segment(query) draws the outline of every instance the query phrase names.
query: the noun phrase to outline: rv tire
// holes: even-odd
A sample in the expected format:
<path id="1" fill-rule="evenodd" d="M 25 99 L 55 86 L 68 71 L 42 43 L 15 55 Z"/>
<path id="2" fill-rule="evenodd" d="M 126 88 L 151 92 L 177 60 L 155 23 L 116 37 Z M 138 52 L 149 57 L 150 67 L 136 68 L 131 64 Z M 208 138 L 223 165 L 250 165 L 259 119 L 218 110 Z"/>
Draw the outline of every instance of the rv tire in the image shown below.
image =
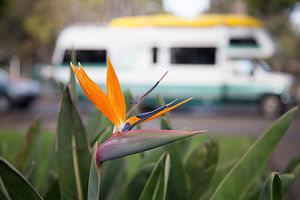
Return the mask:
<path id="1" fill-rule="evenodd" d="M 268 118 L 275 118 L 279 116 L 282 112 L 283 108 L 282 102 L 281 102 L 279 97 L 275 95 L 267 95 L 263 97 L 260 102 L 260 111 L 263 117 Z"/>

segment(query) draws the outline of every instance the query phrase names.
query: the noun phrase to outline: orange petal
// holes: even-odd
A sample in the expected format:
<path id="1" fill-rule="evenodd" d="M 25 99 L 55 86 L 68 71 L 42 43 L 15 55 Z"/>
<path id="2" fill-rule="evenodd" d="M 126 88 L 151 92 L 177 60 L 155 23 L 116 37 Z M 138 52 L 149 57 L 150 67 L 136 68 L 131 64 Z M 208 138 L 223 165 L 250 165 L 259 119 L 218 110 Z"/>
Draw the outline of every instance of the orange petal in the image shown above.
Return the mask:
<path id="1" fill-rule="evenodd" d="M 107 71 L 107 92 L 108 98 L 118 117 L 121 122 L 122 120 L 123 124 L 126 120 L 126 106 L 123 94 L 119 82 L 112 65 L 110 61 L 109 57 L 107 57 L 107 62 L 108 66 Z"/>
<path id="2" fill-rule="evenodd" d="M 193 97 L 190 98 L 185 100 L 171 107 L 161 111 L 162 112 L 160 112 L 156 114 L 144 121 L 139 124 L 137 125 L 139 125 L 146 122 L 151 120 L 167 112 L 168 112 L 173 109 L 191 100 Z"/>
<path id="3" fill-rule="evenodd" d="M 96 83 L 91 80 L 87 75 L 82 67 L 80 63 L 79 64 L 79 68 L 80 66 L 81 73 L 85 81 L 87 88 L 88 92 L 92 99 L 94 99 L 94 103 L 99 110 L 115 125 L 117 126 L 120 124 L 120 120 L 119 120 L 117 115 L 114 109 L 107 96 Z"/>
<path id="4" fill-rule="evenodd" d="M 71 66 L 81 86 L 84 92 L 89 99 L 95 104 L 94 101 L 94 99 L 90 96 L 85 83 L 84 79 L 81 74 L 81 71 L 71 63 Z"/>
<path id="5" fill-rule="evenodd" d="M 87 75 L 81 65 L 79 63 L 80 69 L 76 68 L 71 62 L 71 66 L 76 75 L 77 78 L 83 90 L 86 95 L 95 106 L 116 126 L 120 124 L 120 122 L 106 95 L 97 84 L 92 81 Z"/>

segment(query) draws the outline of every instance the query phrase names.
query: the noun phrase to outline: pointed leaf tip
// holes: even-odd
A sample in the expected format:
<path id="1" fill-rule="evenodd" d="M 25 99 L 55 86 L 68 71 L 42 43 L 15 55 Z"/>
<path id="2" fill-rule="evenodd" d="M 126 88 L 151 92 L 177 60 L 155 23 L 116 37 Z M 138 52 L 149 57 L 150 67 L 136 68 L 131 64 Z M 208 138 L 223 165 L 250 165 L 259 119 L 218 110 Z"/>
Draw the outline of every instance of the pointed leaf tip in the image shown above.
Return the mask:
<path id="1" fill-rule="evenodd" d="M 157 130 L 148 129 L 144 130 L 136 130 L 116 133 L 113 135 L 105 142 L 98 147 L 96 160 L 99 163 L 110 160 L 141 152 L 173 142 L 191 136 L 206 132 L 206 130 L 198 131 L 184 131 L 162 130 Z"/>

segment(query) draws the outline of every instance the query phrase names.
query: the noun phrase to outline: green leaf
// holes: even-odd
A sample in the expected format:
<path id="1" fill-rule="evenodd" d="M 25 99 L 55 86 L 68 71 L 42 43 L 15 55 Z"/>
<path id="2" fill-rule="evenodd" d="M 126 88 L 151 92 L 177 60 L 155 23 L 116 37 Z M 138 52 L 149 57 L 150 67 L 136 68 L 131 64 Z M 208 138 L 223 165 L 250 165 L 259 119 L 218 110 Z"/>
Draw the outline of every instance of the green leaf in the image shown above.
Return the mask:
<path id="1" fill-rule="evenodd" d="M 264 166 L 270 156 L 272 152 L 283 136 L 290 124 L 293 119 L 298 108 L 296 107 L 285 114 L 270 127 L 266 132 L 261 135 L 249 149 L 228 173 L 218 187 L 210 199 L 241 199 L 245 194 L 252 183 L 258 174 Z"/>
<path id="2" fill-rule="evenodd" d="M 138 199 L 149 176 L 151 171 L 152 171 L 154 165 L 161 156 L 165 151 L 164 148 L 155 148 L 155 149 L 137 154 L 135 154 L 128 156 L 124 158 L 125 162 L 124 170 L 124 174 L 125 178 L 121 186 L 121 187 L 117 189 L 120 191 L 118 195 L 113 198 L 114 199 Z M 107 162 L 103 163 L 106 164 Z"/>
<path id="3" fill-rule="evenodd" d="M 10 200 L 7 194 L 5 194 L 5 193 L 0 186 L 0 199 L 3 200 Z"/>
<path id="4" fill-rule="evenodd" d="M 210 182 L 209 186 L 205 192 L 201 197 L 200 199 L 209 199 L 216 189 L 217 187 L 224 178 L 229 171 L 234 165 L 234 164 L 239 160 L 235 158 L 222 165 L 217 167 L 217 169 L 214 174 L 211 181 Z"/>
<path id="5" fill-rule="evenodd" d="M 64 199 L 83 199 L 87 194 L 88 179 L 91 155 L 90 154 L 90 148 L 87 136 L 85 133 L 84 127 L 80 118 L 73 104 L 69 91 L 67 86 L 64 92 L 62 98 L 58 120 L 57 135 L 56 147 L 57 157 L 58 173 L 60 186 L 61 198 Z"/>
<path id="6" fill-rule="evenodd" d="M 136 114 L 141 113 L 140 110 L 139 106 L 135 103 L 137 102 L 133 103 L 133 102 L 138 100 L 138 98 L 136 99 L 134 99 L 132 94 L 128 88 L 124 93 L 124 97 L 126 105 L 126 109 L 127 113 L 126 114 L 126 118 L 128 118 L 134 115 L 138 115 Z M 137 125 L 136 129 L 141 129 L 141 125 Z"/>
<path id="7" fill-rule="evenodd" d="M 288 191 L 294 182 L 295 178 L 296 177 L 292 174 L 281 174 L 280 176 L 281 182 L 282 180 L 283 188 L 284 196 L 286 196 Z M 260 196 L 262 192 L 264 187 L 266 186 L 264 185 L 262 186 L 258 189 L 250 196 L 249 200 L 255 200 L 259 199 Z"/>
<path id="8" fill-rule="evenodd" d="M 60 81 L 58 82 L 59 94 L 62 95 L 63 95 L 66 85 L 62 82 Z"/>
<path id="9" fill-rule="evenodd" d="M 300 157 L 299 155 L 297 156 L 291 160 L 285 169 L 283 174 L 280 175 L 282 182 L 283 182 L 284 194 L 286 196 L 289 190 L 292 186 L 295 181 L 300 174 Z"/>
<path id="10" fill-rule="evenodd" d="M 270 176 L 268 178 L 263 187 L 259 200 L 283 200 L 283 187 L 282 182 L 279 176 L 279 173 L 273 172 L 272 172 Z"/>
<path id="11" fill-rule="evenodd" d="M 104 130 L 102 130 L 95 136 L 94 140 L 91 141 L 91 145 L 94 145 L 97 141 L 99 145 L 100 144 L 101 144 L 107 140 L 112 134 L 113 130 L 113 126 L 109 126 L 111 125 L 107 126 Z"/>
<path id="12" fill-rule="evenodd" d="M 9 194 L 8 194 L 7 190 L 6 190 L 3 182 L 0 176 L 0 199 L 3 200 L 10 200 Z"/>
<path id="13" fill-rule="evenodd" d="M 170 157 L 167 153 L 166 161 L 165 159 L 164 172 L 164 180 L 163 195 L 163 199 L 166 199 L 167 191 L 168 180 L 170 175 Z"/>
<path id="14" fill-rule="evenodd" d="M 171 163 L 170 174 L 169 185 L 168 183 L 167 197 L 168 199 L 173 200 L 189 199 L 188 194 L 188 184 L 186 174 L 183 166 L 182 159 L 179 152 L 177 152 L 181 150 L 177 148 L 177 145 L 167 145 L 167 149 L 170 155 Z"/>
<path id="15" fill-rule="evenodd" d="M 199 199 L 199 198 L 207 189 L 214 173 L 217 165 L 219 148 L 216 139 L 213 139 L 200 146 L 196 149 L 194 151 L 189 158 L 185 168 L 185 170 L 187 173 L 191 187 L 191 191 L 190 192 L 191 196 L 190 199 Z"/>
<path id="16" fill-rule="evenodd" d="M 6 190 L 8 193 L 11 199 L 16 200 L 30 199 L 31 200 L 41 200 L 42 198 L 32 186 L 21 173 L 16 170 L 13 166 L 1 157 L 0 158 L 0 177 L 2 180 Z"/>
<path id="17" fill-rule="evenodd" d="M 39 191 L 42 195 L 45 191 L 43 185 L 47 187 L 48 183 L 48 173 L 51 168 L 55 165 L 54 159 L 54 137 L 49 138 L 48 135 L 42 134 L 41 127 L 41 119 L 39 119 L 34 122 L 25 135 L 22 145 L 16 156 L 15 161 L 15 166 L 28 180 L 35 188 L 38 192 Z M 45 155 L 50 155 L 48 154 L 52 154 L 53 156 L 45 159 Z M 52 144 L 50 148 L 49 148 L 48 144 Z M 48 140 L 46 143 L 45 140 Z"/>
<path id="18" fill-rule="evenodd" d="M 92 147 L 93 146 L 97 140 L 100 135 L 104 132 L 107 127 L 111 126 L 111 124 L 109 120 L 97 109 L 94 109 L 88 116 L 86 127 L 87 127 L 87 131 L 88 137 L 91 142 Z"/>
<path id="19" fill-rule="evenodd" d="M 101 177 L 101 182 L 100 199 L 116 199 L 112 197 L 119 195 L 117 194 L 121 191 L 121 185 L 124 180 L 124 175 L 125 163 L 123 158 L 119 158 L 102 164 Z"/>
<path id="20" fill-rule="evenodd" d="M 140 153 L 138 154 L 134 154 L 127 157 L 126 156 L 125 162 L 126 160 L 125 176 L 127 177 L 127 181 L 126 184 L 128 184 L 136 174 L 139 170 L 142 165 L 143 167 L 143 161 L 144 161 L 146 156 L 150 154 Z M 156 161 L 158 157 L 159 159 L 159 156 L 155 159 Z M 150 162 L 146 162 L 145 164 L 149 163 Z"/>
<path id="21" fill-rule="evenodd" d="M 55 179 L 49 188 L 44 197 L 45 200 L 61 199 L 60 198 L 60 192 L 59 183 L 58 179 Z"/>
<path id="22" fill-rule="evenodd" d="M 168 117 L 166 116 L 162 116 L 161 119 L 161 129 L 166 130 L 172 130 L 171 125 L 171 123 Z"/>
<path id="23" fill-rule="evenodd" d="M 160 130 L 131 130 L 133 131 L 122 132 L 113 134 L 107 141 L 100 145 L 98 149 L 97 156 L 99 157 L 99 161 L 102 162 L 129 155 L 136 153 L 145 151 L 162 145 L 166 144 L 191 136 L 199 134 L 206 131 L 182 131 Z"/>
<path id="24" fill-rule="evenodd" d="M 77 103 L 77 94 L 76 83 L 75 74 L 70 66 L 70 82 L 71 92 L 72 98 L 75 103 L 76 105 Z M 76 53 L 74 49 L 75 48 L 72 48 L 71 55 L 71 60 L 74 65 L 76 65 Z"/>
<path id="25" fill-rule="evenodd" d="M 182 140 L 172 144 L 173 148 L 177 148 L 181 150 L 176 152 L 179 154 L 178 155 L 183 158 L 184 157 L 186 153 L 189 148 L 191 140 L 187 139 L 183 139 L 185 140 Z M 169 117 L 169 113 L 165 113 L 160 117 L 161 121 L 161 129 L 166 130 L 172 130 L 171 122 Z M 166 104 L 165 103 L 165 102 L 161 95 L 157 94 L 156 99 L 158 108 Z"/>
<path id="26" fill-rule="evenodd" d="M 284 173 L 292 173 L 295 168 L 299 165 L 300 165 L 300 155 L 297 156 L 290 161 L 286 167 L 284 171 Z"/>
<path id="27" fill-rule="evenodd" d="M 41 132 L 41 119 L 37 119 L 33 124 L 26 133 L 23 144 L 22 146 L 18 152 L 15 160 L 15 164 L 16 168 L 24 174 L 25 174 L 25 171 L 29 169 L 33 160 L 37 161 L 37 157 L 35 154 L 40 151 L 39 150 L 39 144 L 41 144 L 41 136 L 40 138 Z"/>
<path id="28" fill-rule="evenodd" d="M 96 162 L 95 157 L 96 159 L 97 143 L 94 148 L 94 150 L 90 166 L 89 178 L 88 189 L 88 194 L 87 199 L 90 200 L 97 200 L 99 199 L 100 187 L 100 180 L 98 176 L 98 174 Z"/>
<path id="29" fill-rule="evenodd" d="M 126 110 L 128 111 L 132 108 L 132 104 L 131 103 L 133 99 L 132 92 L 131 94 L 130 90 L 126 90 L 124 93 L 124 97 L 126 105 Z"/>
<path id="30" fill-rule="evenodd" d="M 149 200 L 153 199 L 153 200 L 157 199 L 159 200 L 164 199 L 162 200 L 166 199 L 166 195 L 169 176 L 170 166 L 170 157 L 168 153 L 164 153 L 156 163 L 147 181 L 141 194 L 139 198 L 139 200 Z"/>
<path id="31" fill-rule="evenodd" d="M 169 130 L 173 129 L 171 127 L 170 119 L 169 118 L 169 114 L 168 112 L 164 114 L 161 116 L 165 118 L 165 119 L 161 121 L 161 126 L 165 128 L 161 128 L 165 130 Z M 156 101 L 157 107 L 161 107 L 165 105 L 166 105 L 164 98 L 158 93 L 157 93 L 156 97 Z"/>
<path id="32" fill-rule="evenodd" d="M 190 140 L 185 139 L 180 141 L 179 141 L 166 146 L 166 148 L 170 154 L 171 158 L 171 160 L 170 179 L 168 187 L 168 199 L 187 199 L 188 197 L 188 189 L 186 175 L 183 166 L 183 161 L 182 161 L 189 146 L 190 142 Z M 171 124 L 168 113 L 161 116 L 161 128 L 165 130 L 170 130 L 172 129 Z M 156 99 L 158 108 L 166 104 L 165 103 L 165 102 L 161 95 L 157 94 Z"/>
<path id="33" fill-rule="evenodd" d="M 166 104 L 162 96 L 158 93 L 156 95 L 156 103 L 158 107 L 161 107 L 165 105 Z M 169 114 L 165 114 L 163 115 L 167 115 Z"/>
<path id="34" fill-rule="evenodd" d="M 154 162 L 162 155 L 161 151 L 158 157 L 157 155 L 154 160 L 147 161 L 144 159 L 149 157 L 148 153 L 154 151 L 145 152 L 138 154 L 134 154 L 121 159 L 123 161 L 121 165 L 115 173 L 119 177 L 114 181 L 113 185 L 119 185 L 116 187 L 111 187 L 109 194 L 110 199 L 138 199 L 139 195 L 141 192 L 151 171 L 150 169 L 149 174 L 143 173 L 139 174 L 141 169 L 144 169 L 144 162 L 148 166 L 149 163 Z M 103 165 L 107 165 L 109 163 L 114 165 L 116 161 L 120 160 L 120 158 L 118 159 L 107 162 L 104 162 Z M 137 182 L 142 179 L 146 181 L 140 183 L 140 187 L 136 186 L 139 184 Z M 108 174 L 111 170 L 107 171 Z M 108 169 L 113 168 L 112 166 Z M 152 156 L 151 153 L 150 157 Z M 148 169 L 150 168 L 145 167 Z"/>
<path id="35" fill-rule="evenodd" d="M 289 174 L 285 173 L 287 174 L 281 174 L 280 177 L 282 181 L 283 185 L 283 188 L 284 196 L 286 196 L 289 190 L 292 186 L 296 178 L 294 175 L 295 174 Z"/>
<path id="36" fill-rule="evenodd" d="M 39 147 L 39 159 L 37 165 L 36 172 L 34 173 L 34 186 L 42 195 L 46 193 L 51 185 L 56 178 L 57 180 L 56 167 L 56 163 L 55 142 L 55 135 L 52 133 L 47 134 L 43 133 L 42 136 L 42 142 Z M 32 182 L 31 181 L 32 179 L 28 181 Z"/>
<path id="37" fill-rule="evenodd" d="M 135 175 L 126 186 L 125 190 L 124 190 L 121 198 L 117 198 L 120 199 L 138 199 L 143 190 L 144 187 L 155 165 L 155 163 L 150 163 L 146 164 L 141 167 L 140 168 Z"/>

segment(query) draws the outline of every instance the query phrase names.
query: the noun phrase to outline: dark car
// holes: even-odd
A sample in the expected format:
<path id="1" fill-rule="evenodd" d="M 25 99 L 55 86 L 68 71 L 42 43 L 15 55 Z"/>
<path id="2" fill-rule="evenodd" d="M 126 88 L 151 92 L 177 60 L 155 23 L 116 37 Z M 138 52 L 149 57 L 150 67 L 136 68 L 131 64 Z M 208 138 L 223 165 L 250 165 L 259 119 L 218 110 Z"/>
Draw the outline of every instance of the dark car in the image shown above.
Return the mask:
<path id="1" fill-rule="evenodd" d="M 7 75 L 7 74 L 4 70 L 0 69 L 0 112 L 5 112 L 9 111 L 12 107 L 23 108 L 27 108 L 31 103 L 34 99 L 38 97 L 41 91 L 41 85 L 36 81 L 29 79 L 10 79 Z"/>

